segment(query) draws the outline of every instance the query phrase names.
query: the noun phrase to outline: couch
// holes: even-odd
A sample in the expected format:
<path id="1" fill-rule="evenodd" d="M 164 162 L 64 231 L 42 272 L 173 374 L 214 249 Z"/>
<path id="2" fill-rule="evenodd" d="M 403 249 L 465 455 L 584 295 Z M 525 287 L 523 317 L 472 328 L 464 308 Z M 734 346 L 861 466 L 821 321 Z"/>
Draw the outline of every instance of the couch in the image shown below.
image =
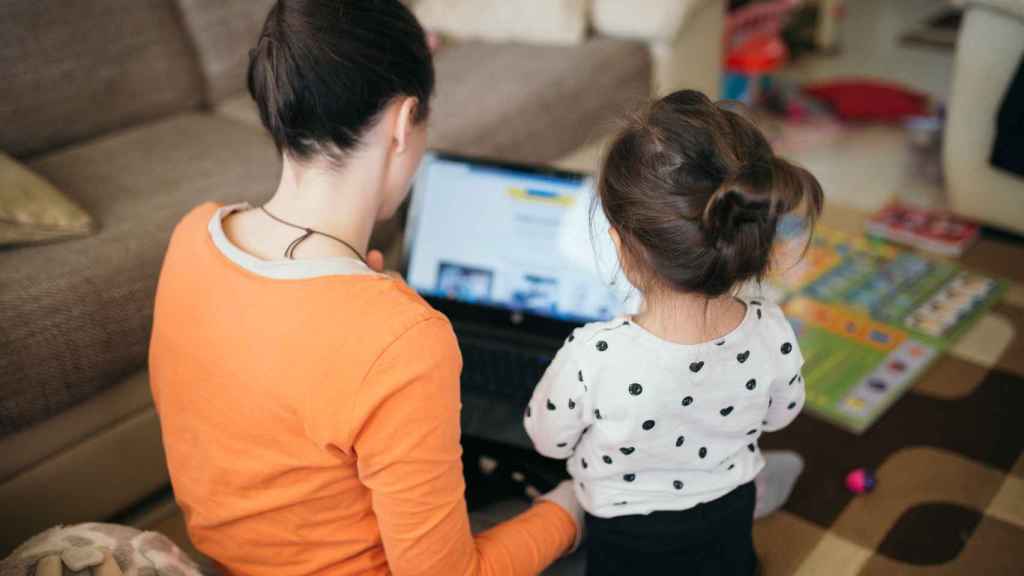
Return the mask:
<path id="1" fill-rule="evenodd" d="M 0 249 L 0 455 L 0 557 L 30 535 L 54 524 L 123 517 L 166 493 L 169 482 L 145 372 L 154 291 L 163 253 L 174 224 L 193 206 L 205 200 L 257 202 L 271 195 L 281 164 L 242 89 L 247 56 L 272 0 L 89 0 L 12 0 L 5 2 L 0 27 L 0 72 L 6 83 L 0 101 L 0 148 L 55 184 L 99 220 L 101 230 L 90 237 L 59 243 Z M 430 145 L 437 148 L 527 162 L 549 162 L 592 140 L 611 115 L 649 95 L 653 84 L 687 83 L 685 69 L 670 64 L 674 52 L 682 52 L 680 67 L 695 62 L 694 49 L 718 59 L 722 0 L 692 0 L 692 9 L 675 12 L 675 26 L 616 28 L 612 19 L 579 45 L 546 46 L 512 42 L 450 41 L 436 55 L 438 86 Z M 717 83 L 717 63 L 696 67 L 692 79 L 712 91 Z M 401 244 L 381 233 L 374 238 L 378 248 Z M 650 4 L 646 26 L 659 22 L 657 3 Z M 702 48 L 680 39 L 691 32 Z"/>
<path id="2" fill-rule="evenodd" d="M 951 206 L 957 213 L 993 226 L 1024 234 L 1024 178 L 991 166 L 989 161 L 996 135 L 996 118 L 1008 86 L 1024 55 L 1024 0 L 960 0 L 967 8 L 956 48 L 952 86 L 943 153 L 947 190 Z"/>

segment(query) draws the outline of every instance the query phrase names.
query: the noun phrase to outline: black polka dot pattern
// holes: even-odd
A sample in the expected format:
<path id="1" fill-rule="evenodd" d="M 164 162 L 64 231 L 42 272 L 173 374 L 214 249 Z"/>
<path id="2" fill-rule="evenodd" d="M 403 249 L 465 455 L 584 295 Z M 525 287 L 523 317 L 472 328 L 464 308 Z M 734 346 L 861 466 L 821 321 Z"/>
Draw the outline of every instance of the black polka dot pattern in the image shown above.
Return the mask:
<path id="1" fill-rule="evenodd" d="M 555 445 L 559 448 L 563 448 L 568 446 L 568 444 L 566 443 L 559 443 Z"/>
<path id="2" fill-rule="evenodd" d="M 690 364 L 689 369 L 694 373 L 698 373 L 702 369 L 704 365 L 704 361 L 698 361 Z"/>
<path id="3" fill-rule="evenodd" d="M 605 341 L 601 340 L 596 343 L 596 349 L 601 352 L 607 351 L 608 347 L 608 343 Z"/>
<path id="4" fill-rule="evenodd" d="M 751 300 L 750 303 L 755 306 L 761 306 L 762 304 L 762 302 L 758 300 Z"/>
<path id="5" fill-rule="evenodd" d="M 583 375 L 581 370 L 579 371 L 578 372 L 578 378 L 579 382 L 583 382 L 584 380 Z"/>
<path id="6" fill-rule="evenodd" d="M 745 385 L 747 390 L 751 391 L 755 390 L 755 389 L 757 385 L 756 379 L 750 379 Z"/>
<path id="7" fill-rule="evenodd" d="M 750 351 L 748 350 L 737 355 L 737 361 L 742 364 L 746 362 L 750 355 Z"/>
<path id="8" fill-rule="evenodd" d="M 613 504 L 615 506 L 623 506 L 628 505 L 628 502 L 626 501 L 618 501 Z"/>
<path id="9" fill-rule="evenodd" d="M 576 405 L 575 401 L 571 399 L 568 402 L 568 407 L 570 410 L 575 409 Z"/>
<path id="10" fill-rule="evenodd" d="M 693 403 L 694 399 L 690 396 L 686 396 L 682 401 L 682 406 L 687 407 L 685 406 L 689 406 Z"/>
<path id="11" fill-rule="evenodd" d="M 699 451 L 699 457 L 702 459 L 706 458 L 706 457 L 708 453 L 708 449 L 705 447 L 701 447 Z"/>
<path id="12" fill-rule="evenodd" d="M 620 447 L 620 452 L 624 455 L 628 455 L 632 454 L 635 450 L 635 447 L 622 447 L 621 449 Z"/>
<path id="13" fill-rule="evenodd" d="M 788 405 L 788 409 L 791 410 L 795 409 L 797 405 L 797 402 L 792 402 Z"/>
<path id="14" fill-rule="evenodd" d="M 676 440 L 676 444 L 675 442 L 676 447 L 680 447 L 684 444 L 685 440 L 685 437 L 681 435 Z"/>
<path id="15" fill-rule="evenodd" d="M 573 342 L 575 338 L 573 334 L 570 334 L 568 337 L 568 342 Z"/>
<path id="16" fill-rule="evenodd" d="M 734 410 L 734 406 L 730 406 L 720 410 L 720 412 L 721 416 L 726 417 L 730 415 Z"/>
<path id="17" fill-rule="evenodd" d="M 781 351 L 783 355 L 787 355 L 791 353 L 793 349 L 793 345 L 789 342 L 785 342 L 781 347 Z"/>
<path id="18" fill-rule="evenodd" d="M 654 420 L 648 420 L 644 422 L 643 422 L 642 426 L 643 430 L 648 431 L 652 430 L 655 426 L 656 424 Z"/>
<path id="19" fill-rule="evenodd" d="M 548 399 L 547 402 L 546 406 L 549 411 L 554 411 L 556 410 L 556 406 L 552 403 L 550 399 Z"/>
<path id="20" fill-rule="evenodd" d="M 750 435 L 754 435 L 759 431 L 756 429 L 752 429 L 747 432 L 748 437 Z"/>
<path id="21" fill-rule="evenodd" d="M 677 490 L 681 490 L 684 486 L 683 482 L 679 480 L 675 480 L 673 483 L 673 487 Z"/>
<path id="22" fill-rule="evenodd" d="M 628 387 L 629 394 L 635 396 L 639 396 L 643 391 L 643 387 L 638 383 L 633 383 Z"/>
<path id="23" fill-rule="evenodd" d="M 582 458 L 581 459 L 581 465 L 583 469 L 587 469 L 588 468 L 588 464 L 586 460 Z"/>
<path id="24" fill-rule="evenodd" d="M 623 480 L 627 482 L 631 482 L 635 481 L 636 477 L 636 475 L 632 473 L 628 473 L 630 474 L 626 474 L 623 476 Z"/>
<path id="25" fill-rule="evenodd" d="M 799 376 L 799 374 L 797 374 L 792 377 L 788 384 L 791 386 L 792 385 L 796 382 Z"/>
<path id="26" fill-rule="evenodd" d="M 756 313 L 759 320 L 762 319 L 762 311 L 761 309 L 757 309 Z"/>
<path id="27" fill-rule="evenodd" d="M 755 448 L 756 449 L 754 444 L 748 444 L 747 448 L 751 453 L 755 452 Z"/>
<path id="28" fill-rule="evenodd" d="M 724 341 L 720 341 L 715 343 L 716 346 L 721 346 L 725 345 L 726 342 Z"/>
<path id="29" fill-rule="evenodd" d="M 728 468 L 729 471 L 733 470 L 735 468 L 735 464 L 730 464 Z"/>
<path id="30" fill-rule="evenodd" d="M 595 417 L 597 420 L 601 420 L 603 418 L 599 409 L 595 409 L 594 412 Z"/>
<path id="31" fill-rule="evenodd" d="M 612 465 L 613 461 L 611 457 L 606 455 L 602 457 L 603 462 L 610 465 L 611 463 Z"/>
<path id="32" fill-rule="evenodd" d="M 525 414 L 527 418 L 531 417 L 532 415 L 532 410 L 530 406 L 528 405 L 527 405 Z"/>

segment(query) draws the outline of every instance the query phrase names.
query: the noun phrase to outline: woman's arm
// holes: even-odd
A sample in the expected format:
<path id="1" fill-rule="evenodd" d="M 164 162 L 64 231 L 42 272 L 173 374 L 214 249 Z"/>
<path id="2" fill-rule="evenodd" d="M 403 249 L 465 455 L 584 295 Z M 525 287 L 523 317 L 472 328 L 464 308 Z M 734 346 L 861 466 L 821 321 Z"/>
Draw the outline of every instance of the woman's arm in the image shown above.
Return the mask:
<path id="1" fill-rule="evenodd" d="M 390 346 L 376 362 L 364 382 L 371 404 L 358 411 L 368 415 L 354 441 L 359 477 L 372 493 L 372 500 L 390 568 L 395 575 L 536 575 L 571 547 L 576 536 L 575 522 L 563 508 L 551 502 L 542 502 L 521 515 L 476 537 L 471 535 L 464 496 L 464 482 L 461 463 L 459 374 L 462 366 L 455 337 L 447 320 L 435 317 L 417 324 Z"/>

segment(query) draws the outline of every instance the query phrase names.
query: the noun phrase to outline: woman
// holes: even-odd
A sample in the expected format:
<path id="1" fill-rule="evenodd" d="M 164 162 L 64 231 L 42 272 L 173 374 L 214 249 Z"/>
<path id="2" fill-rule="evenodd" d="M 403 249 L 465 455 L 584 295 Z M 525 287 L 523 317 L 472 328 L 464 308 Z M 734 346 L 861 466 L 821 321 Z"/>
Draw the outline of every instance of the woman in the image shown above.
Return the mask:
<path id="1" fill-rule="evenodd" d="M 449 322 L 399 281 L 382 274 L 380 253 L 366 254 L 374 223 L 392 216 L 405 197 L 424 150 L 434 75 L 425 33 L 399 0 L 279 0 L 271 10 L 251 61 L 248 82 L 263 122 L 284 158 L 282 176 L 275 195 L 262 207 L 202 205 L 178 225 L 167 253 L 158 291 L 150 356 L 151 379 L 174 488 L 195 545 L 231 573 L 287 575 L 330 574 L 534 574 L 568 551 L 577 540 L 581 514 L 568 484 L 560 486 L 525 513 L 475 538 L 471 537 L 463 493 L 459 420 L 459 352 Z"/>

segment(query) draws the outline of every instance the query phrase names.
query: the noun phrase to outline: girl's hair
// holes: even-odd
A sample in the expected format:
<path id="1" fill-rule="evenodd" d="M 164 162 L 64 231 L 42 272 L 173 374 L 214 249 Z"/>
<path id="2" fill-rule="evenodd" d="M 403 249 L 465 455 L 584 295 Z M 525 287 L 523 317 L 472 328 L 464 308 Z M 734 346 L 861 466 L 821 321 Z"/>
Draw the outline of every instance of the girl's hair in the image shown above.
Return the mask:
<path id="1" fill-rule="evenodd" d="M 775 155 L 766 139 L 750 120 L 715 103 L 699 92 L 687 90 L 672 94 L 652 104 L 628 120 L 609 147 L 598 186 L 598 198 L 606 216 L 621 238 L 628 268 L 640 271 L 643 278 L 679 291 L 717 298 L 748 279 L 763 279 L 769 268 L 779 217 L 805 204 L 808 228 L 812 229 L 823 205 L 823 190 L 813 174 Z"/>
<path id="2" fill-rule="evenodd" d="M 251 51 L 247 86 L 258 106 L 261 119 L 280 151 L 298 159 L 307 159 L 316 154 L 325 154 L 337 161 L 357 146 L 362 136 L 389 103 L 399 96 L 416 97 L 419 101 L 415 121 L 424 121 L 429 114 L 429 101 L 434 89 L 434 68 L 425 33 L 415 17 L 399 0 L 277 0 L 269 12 L 256 48 Z"/>

